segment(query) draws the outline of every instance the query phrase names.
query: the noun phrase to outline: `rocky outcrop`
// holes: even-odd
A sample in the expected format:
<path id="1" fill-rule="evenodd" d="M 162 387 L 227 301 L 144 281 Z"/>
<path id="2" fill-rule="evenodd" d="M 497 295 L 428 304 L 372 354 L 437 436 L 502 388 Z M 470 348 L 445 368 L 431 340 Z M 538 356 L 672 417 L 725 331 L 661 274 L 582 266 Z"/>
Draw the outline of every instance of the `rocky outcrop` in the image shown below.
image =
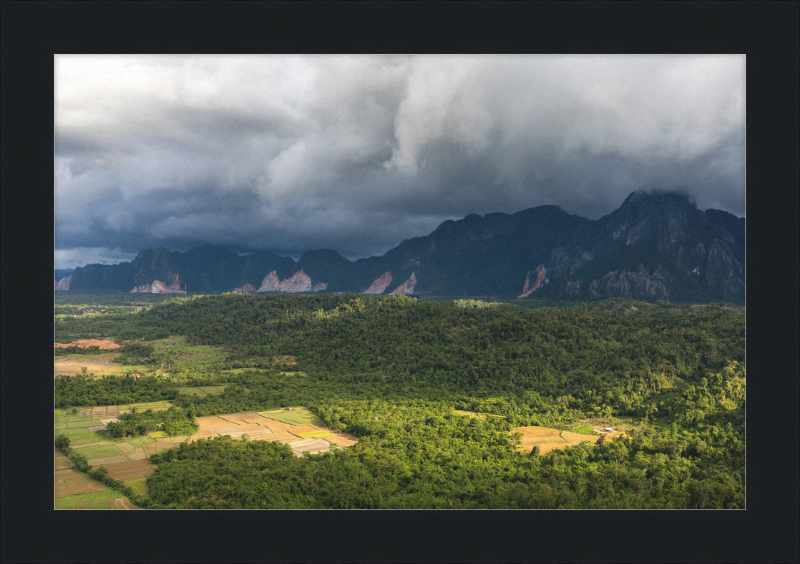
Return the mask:
<path id="1" fill-rule="evenodd" d="M 587 263 L 594 258 L 592 254 L 588 252 L 584 252 L 580 247 L 575 247 L 571 250 L 563 247 L 561 247 L 554 250 L 551 255 L 550 267 L 547 272 L 551 278 L 558 278 L 566 276 L 572 276 Z"/>
<path id="2" fill-rule="evenodd" d="M 54 281 L 54 290 L 69 290 L 70 284 L 72 279 L 72 275 L 68 275 L 70 276 L 65 277 L 58 281 Z"/>
<path id="3" fill-rule="evenodd" d="M 255 291 L 259 293 L 264 292 L 272 292 L 279 291 L 280 281 L 275 271 L 273 270 L 263 279 L 261 284 L 262 285 Z"/>
<path id="4" fill-rule="evenodd" d="M 255 292 L 256 288 L 252 285 L 248 283 L 246 283 L 241 286 L 237 288 L 234 289 L 233 292 L 244 293 L 250 293 Z"/>
<path id="5" fill-rule="evenodd" d="M 279 291 L 287 293 L 298 293 L 311 291 L 312 287 L 312 282 L 310 277 L 301 270 L 300 270 L 291 277 L 280 282 Z"/>
<path id="6" fill-rule="evenodd" d="M 388 295 L 410 295 L 413 293 L 417 280 L 414 272 L 412 272 L 411 276 L 404 282 Z"/>
<path id="7" fill-rule="evenodd" d="M 254 291 L 259 293 L 266 292 L 273 292 L 296 293 L 325 290 L 329 284 L 323 282 L 312 285 L 312 279 L 301 269 L 289 278 L 282 280 L 279 279 L 275 271 L 270 272 L 263 280 L 260 287 Z"/>
<path id="8" fill-rule="evenodd" d="M 392 280 L 392 275 L 390 271 L 387 271 L 379 277 L 375 279 L 368 289 L 363 292 L 365 294 L 370 294 L 375 295 L 382 294 L 391 282 Z"/>
<path id="9" fill-rule="evenodd" d="M 524 285 L 522 294 L 516 297 L 520 299 L 527 297 L 540 288 L 544 284 L 548 283 L 548 279 L 546 277 L 547 271 L 543 264 L 541 264 L 534 270 L 528 272 Z"/>
<path id="10" fill-rule="evenodd" d="M 650 300 L 656 299 L 661 300 L 669 300 L 669 294 L 667 287 L 671 281 L 671 277 L 667 271 L 660 266 L 651 274 L 641 263 L 636 271 L 621 271 L 617 270 L 607 273 L 603 278 L 592 281 L 588 289 L 590 296 L 596 299 L 602 299 L 616 297 Z"/>
<path id="11" fill-rule="evenodd" d="M 129 293 L 154 293 L 158 294 L 179 293 L 185 292 L 179 288 L 181 282 L 180 275 L 176 272 L 170 276 L 169 285 L 157 279 L 150 283 L 136 286 Z"/>

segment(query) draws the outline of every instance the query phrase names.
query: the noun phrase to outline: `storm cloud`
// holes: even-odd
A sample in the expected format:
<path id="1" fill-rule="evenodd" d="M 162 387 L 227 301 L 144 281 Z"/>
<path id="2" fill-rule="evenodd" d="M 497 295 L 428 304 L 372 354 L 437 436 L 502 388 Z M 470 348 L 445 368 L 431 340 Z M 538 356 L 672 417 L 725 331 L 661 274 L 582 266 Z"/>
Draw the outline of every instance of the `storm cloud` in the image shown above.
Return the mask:
<path id="1" fill-rule="evenodd" d="M 544 204 L 557 204 L 567 212 L 595 219 L 614 210 L 635 189 L 680 189 L 694 197 L 700 209 L 714 208 L 745 216 L 745 60 L 743 56 L 121 56 L 60 55 L 55 62 L 55 187 L 56 267 L 61 268 L 129 260 L 142 248 L 185 250 L 205 241 L 242 253 L 263 249 L 295 257 L 310 249 L 333 248 L 350 259 L 381 254 L 407 238 L 429 234 L 440 222 L 473 213 L 512 212 Z"/>

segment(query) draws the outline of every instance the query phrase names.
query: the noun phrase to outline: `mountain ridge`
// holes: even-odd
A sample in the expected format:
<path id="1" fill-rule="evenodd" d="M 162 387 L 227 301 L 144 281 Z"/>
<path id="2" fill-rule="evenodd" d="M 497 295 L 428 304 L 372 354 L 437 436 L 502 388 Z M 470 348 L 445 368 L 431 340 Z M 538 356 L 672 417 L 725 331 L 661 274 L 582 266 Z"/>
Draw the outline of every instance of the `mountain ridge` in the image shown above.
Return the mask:
<path id="1" fill-rule="evenodd" d="M 622 297 L 651 300 L 744 302 L 745 291 L 744 250 L 746 220 L 720 210 L 699 210 L 693 200 L 680 192 L 640 191 L 631 193 L 619 208 L 595 221 L 571 214 L 554 205 L 541 206 L 512 213 L 469 214 L 460 220 L 445 220 L 428 235 L 406 239 L 382 255 L 350 261 L 331 248 L 306 251 L 297 261 L 264 250 L 243 257 L 219 245 L 205 244 L 181 253 L 163 248 L 141 250 L 132 262 L 115 265 L 88 265 L 74 269 L 69 280 L 55 281 L 56 288 L 74 291 L 181 291 L 210 292 L 246 291 L 327 292 L 357 292 L 381 295 L 413 292 L 420 295 L 508 295 L 524 299 L 532 296 L 558 300 L 587 300 Z"/>

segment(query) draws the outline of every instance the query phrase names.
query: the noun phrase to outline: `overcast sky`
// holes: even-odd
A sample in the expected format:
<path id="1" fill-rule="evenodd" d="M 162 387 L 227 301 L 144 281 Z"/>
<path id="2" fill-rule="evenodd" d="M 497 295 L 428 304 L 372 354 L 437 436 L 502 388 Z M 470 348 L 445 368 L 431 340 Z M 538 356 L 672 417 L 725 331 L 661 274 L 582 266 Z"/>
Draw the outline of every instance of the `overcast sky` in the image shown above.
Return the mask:
<path id="1" fill-rule="evenodd" d="M 745 216 L 745 56 L 180 56 L 58 55 L 55 60 L 55 268 L 71 268 L 95 262 L 111 264 L 132 259 L 142 249 L 162 246 L 181 252 L 207 241 L 243 253 L 264 249 L 296 258 L 308 249 L 332 248 L 351 259 L 382 254 L 407 238 L 426 235 L 445 219 L 459 219 L 470 213 L 513 212 L 545 204 L 557 204 L 567 212 L 595 219 L 613 211 L 635 189 L 680 189 L 692 195 L 700 209 L 714 208 Z"/>

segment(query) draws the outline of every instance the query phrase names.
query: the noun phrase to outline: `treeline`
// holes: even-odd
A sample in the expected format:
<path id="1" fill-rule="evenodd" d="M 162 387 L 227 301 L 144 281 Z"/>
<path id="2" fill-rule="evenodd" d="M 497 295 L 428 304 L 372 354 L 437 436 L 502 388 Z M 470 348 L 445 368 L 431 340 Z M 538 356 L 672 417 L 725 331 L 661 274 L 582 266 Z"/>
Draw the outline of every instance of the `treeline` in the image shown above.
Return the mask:
<path id="1" fill-rule="evenodd" d="M 139 378 L 129 375 L 119 377 L 115 376 L 104 376 L 98 379 L 82 375 L 74 376 L 57 376 L 54 380 L 54 403 L 56 407 L 61 408 L 72 406 L 118 405 L 125 404 L 169 400 L 174 399 L 179 395 L 175 387 L 154 376 L 143 376 Z"/>
<path id="2" fill-rule="evenodd" d="M 188 436 L 197 432 L 199 428 L 195 418 L 196 411 L 191 407 L 185 410 L 180 410 L 173 406 L 164 411 L 154 411 L 150 409 L 138 413 L 134 407 L 130 413 L 123 413 L 118 416 L 119 421 L 108 423 L 105 430 L 99 432 L 113 438 L 121 438 L 128 435 L 134 436 L 139 435 L 145 435 L 154 430 L 160 430 L 171 436 Z"/>
<path id="3" fill-rule="evenodd" d="M 103 354 L 109 352 L 108 350 L 103 350 L 98 346 L 82 347 L 76 345 L 65 347 L 54 347 L 54 357 L 67 356 L 75 354 L 90 355 L 94 355 Z"/>

